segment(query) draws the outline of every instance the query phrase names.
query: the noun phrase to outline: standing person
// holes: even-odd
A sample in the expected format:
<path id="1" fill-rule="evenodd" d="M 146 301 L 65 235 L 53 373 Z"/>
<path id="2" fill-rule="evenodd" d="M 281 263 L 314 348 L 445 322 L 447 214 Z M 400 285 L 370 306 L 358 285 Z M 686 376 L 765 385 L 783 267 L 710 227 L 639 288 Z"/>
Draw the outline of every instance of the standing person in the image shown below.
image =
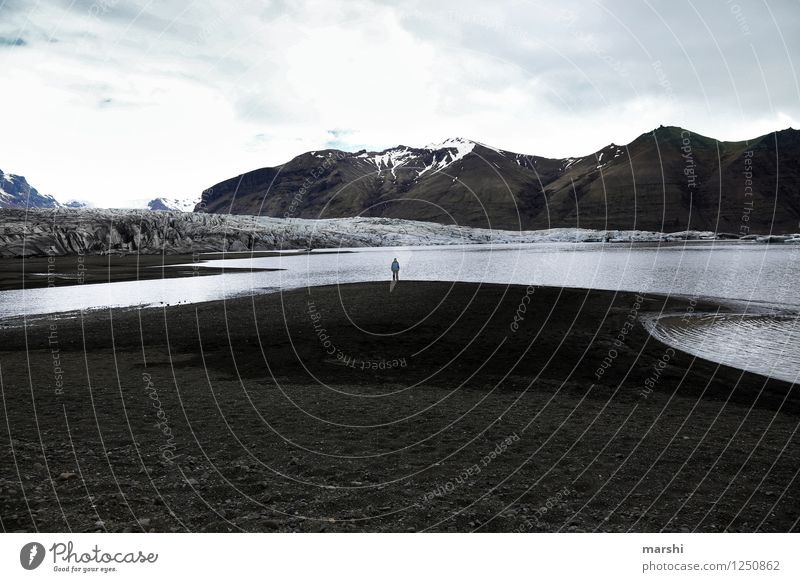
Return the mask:
<path id="1" fill-rule="evenodd" d="M 391 265 L 391 269 L 393 277 L 393 281 L 399 281 L 399 273 L 400 267 L 399 263 L 395 257 Z"/>

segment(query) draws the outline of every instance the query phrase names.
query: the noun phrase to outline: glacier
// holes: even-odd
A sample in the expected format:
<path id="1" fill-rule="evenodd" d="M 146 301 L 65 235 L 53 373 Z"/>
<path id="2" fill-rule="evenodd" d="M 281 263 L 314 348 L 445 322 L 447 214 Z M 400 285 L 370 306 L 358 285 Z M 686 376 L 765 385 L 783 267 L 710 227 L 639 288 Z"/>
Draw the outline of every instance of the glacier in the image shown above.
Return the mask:
<path id="1" fill-rule="evenodd" d="M 234 252 L 285 249 L 475 244 L 509 244 L 561 242 L 586 243 L 592 242 L 623 243 L 719 240 L 727 237 L 708 231 L 685 231 L 670 233 L 634 230 L 600 230 L 569 228 L 521 231 L 487 229 L 390 218 L 287 219 L 256 216 L 211 214 L 168 211 L 54 208 L 32 210 L 0 209 L 0 256 L 8 257 L 76 254 L 135 253 L 150 254 L 186 254 L 198 252 Z M 776 243 L 800 243 L 800 234 L 782 237 L 760 237 L 752 242 Z"/>

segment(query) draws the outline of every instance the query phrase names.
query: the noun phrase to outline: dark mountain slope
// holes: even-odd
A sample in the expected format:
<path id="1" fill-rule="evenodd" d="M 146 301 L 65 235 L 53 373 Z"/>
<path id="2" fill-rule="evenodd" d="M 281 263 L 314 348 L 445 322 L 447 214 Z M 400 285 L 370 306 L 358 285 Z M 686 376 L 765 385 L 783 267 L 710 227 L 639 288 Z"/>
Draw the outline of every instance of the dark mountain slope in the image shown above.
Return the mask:
<path id="1" fill-rule="evenodd" d="M 25 177 L 13 174 L 6 174 L 0 169 L 0 208 L 55 208 L 61 206 L 52 196 L 40 194 L 37 190 L 29 185 Z"/>
<path id="2" fill-rule="evenodd" d="M 571 227 L 673 231 L 692 229 L 739 233 L 797 232 L 800 218 L 800 134 L 791 128 L 744 142 L 723 142 L 676 127 L 661 127 L 624 146 L 612 144 L 589 156 L 557 160 L 502 151 L 461 137 L 423 148 L 398 147 L 380 152 L 325 150 L 303 154 L 279 167 L 256 170 L 225 181 L 207 190 L 196 210 L 206 212 L 313 218 L 378 216 L 507 229 Z"/>
<path id="3" fill-rule="evenodd" d="M 560 221 L 578 223 L 583 227 L 603 228 L 607 225 L 618 228 L 671 231 L 693 229 L 747 234 L 749 228 L 756 232 L 794 232 L 798 230 L 800 176 L 798 172 L 799 148 L 797 131 L 790 130 L 766 135 L 749 142 L 721 142 L 674 127 L 665 127 L 641 136 L 626 146 L 611 146 L 574 164 L 558 179 L 546 187 L 552 215 Z M 778 166 L 785 168 L 779 180 Z M 540 226 L 546 223 L 541 218 L 534 223 Z"/>

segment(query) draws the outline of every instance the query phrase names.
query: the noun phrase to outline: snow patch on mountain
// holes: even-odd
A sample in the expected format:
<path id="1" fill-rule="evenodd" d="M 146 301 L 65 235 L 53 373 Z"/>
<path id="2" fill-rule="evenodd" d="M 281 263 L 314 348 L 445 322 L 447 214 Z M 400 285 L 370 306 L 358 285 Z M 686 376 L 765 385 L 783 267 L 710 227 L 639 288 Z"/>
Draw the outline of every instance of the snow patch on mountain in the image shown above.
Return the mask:
<path id="1" fill-rule="evenodd" d="M 192 212 L 199 201 L 197 198 L 187 198 L 183 199 L 159 197 L 152 200 L 147 203 L 147 209 L 155 211 L 169 211 Z"/>
<path id="2" fill-rule="evenodd" d="M 6 174 L 0 169 L 0 208 L 56 208 L 61 206 L 52 196 L 40 194 L 37 190 L 29 185 L 25 177 L 13 174 Z"/>
<path id="3" fill-rule="evenodd" d="M 378 173 L 384 170 L 390 170 L 392 175 L 396 177 L 395 170 L 414 159 L 414 154 L 406 147 L 386 150 L 383 152 L 372 157 L 372 161 L 375 165 Z"/>
<path id="4" fill-rule="evenodd" d="M 93 204 L 87 201 L 74 199 L 71 199 L 63 204 L 63 207 L 68 208 L 76 209 L 85 208 L 89 208 L 93 207 Z"/>
<path id="5" fill-rule="evenodd" d="M 427 145 L 424 149 L 435 152 L 431 163 L 418 172 L 418 178 L 429 171 L 433 174 L 440 172 L 463 158 L 475 149 L 476 142 L 462 138 L 449 138 L 442 142 Z M 439 156 L 441 151 L 441 158 Z"/>
<path id="6" fill-rule="evenodd" d="M 462 159 L 472 151 L 478 143 L 462 138 L 449 138 L 441 142 L 429 144 L 423 148 L 411 148 L 404 146 L 400 146 L 379 152 L 359 152 L 356 157 L 375 167 L 376 173 L 389 172 L 396 178 L 396 170 L 402 167 L 417 169 L 417 178 L 429 172 L 436 173 Z M 428 157 L 432 154 L 431 161 L 428 163 Z"/>
<path id="7" fill-rule="evenodd" d="M 445 149 L 450 150 L 456 149 L 456 153 L 450 153 L 450 164 L 462 159 L 474 149 L 476 142 L 463 138 L 449 138 L 444 141 L 439 143 L 429 144 L 425 149 L 436 151 Z"/>

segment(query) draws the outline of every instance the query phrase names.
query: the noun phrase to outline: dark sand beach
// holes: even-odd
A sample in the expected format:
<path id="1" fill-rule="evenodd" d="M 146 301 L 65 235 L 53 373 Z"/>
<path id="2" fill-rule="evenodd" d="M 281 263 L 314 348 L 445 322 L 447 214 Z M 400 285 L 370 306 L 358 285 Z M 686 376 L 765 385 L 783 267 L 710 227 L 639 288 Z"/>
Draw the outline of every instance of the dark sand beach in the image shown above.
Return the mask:
<path id="1" fill-rule="evenodd" d="M 800 514 L 800 450 L 796 438 L 800 401 L 792 385 L 694 358 L 651 339 L 639 320 L 648 313 L 722 309 L 709 303 L 627 293 L 458 283 L 401 281 L 391 293 L 388 283 L 320 287 L 197 305 L 111 311 L 27 321 L 28 326 L 0 329 L 1 416 L 0 423 L 0 518 L 3 531 L 736 531 L 796 531 Z"/>

